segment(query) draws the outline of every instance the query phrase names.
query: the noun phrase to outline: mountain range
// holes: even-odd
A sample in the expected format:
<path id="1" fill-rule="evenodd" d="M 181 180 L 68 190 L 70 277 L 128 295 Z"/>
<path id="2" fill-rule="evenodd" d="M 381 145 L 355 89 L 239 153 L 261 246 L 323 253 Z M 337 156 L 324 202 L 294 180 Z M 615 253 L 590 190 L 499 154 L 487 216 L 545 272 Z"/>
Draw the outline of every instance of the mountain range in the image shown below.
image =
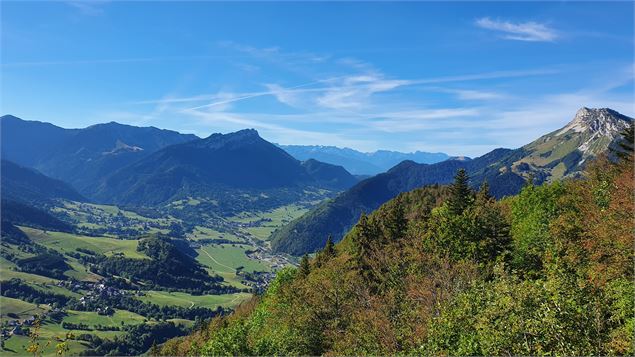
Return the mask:
<path id="1" fill-rule="evenodd" d="M 330 234 L 336 242 L 349 230 L 363 212 L 371 212 L 385 202 L 399 194 L 424 185 L 450 183 L 458 169 L 465 168 L 471 179 L 470 184 L 475 187 L 486 181 L 489 185 L 491 193 L 498 198 L 508 195 L 516 194 L 529 179 L 538 184 L 543 182 L 578 176 L 588 159 L 605 152 L 616 142 L 622 132 L 632 123 L 632 119 L 613 110 L 581 108 L 566 126 L 543 136 L 519 149 L 497 149 L 472 160 L 448 160 L 430 165 L 404 161 L 386 172 L 364 180 L 331 200 L 325 202 L 272 234 L 272 247 L 275 251 L 299 255 L 322 248 Z"/>
<path id="2" fill-rule="evenodd" d="M 137 127 L 113 122 L 95 125 L 80 129 L 66 129 L 38 121 L 26 121 L 10 115 L 4 115 L 0 120 L 2 158 L 27 167 L 31 167 L 50 177 L 67 182 L 84 195 L 97 181 L 109 174 L 164 147 L 197 139 L 194 135 L 150 127 Z"/>
<path id="3" fill-rule="evenodd" d="M 331 147 L 277 146 L 261 138 L 255 130 L 249 129 L 227 134 L 213 134 L 204 139 L 154 127 L 142 128 L 114 123 L 99 124 L 82 129 L 65 129 L 47 123 L 22 120 L 13 116 L 5 116 L 0 119 L 2 138 L 2 172 L 3 198 L 33 201 L 60 198 L 122 205 L 151 207 L 190 197 L 204 198 L 217 213 L 252 208 L 268 209 L 308 198 L 312 200 L 326 197 L 315 192 L 343 192 L 333 199 L 325 202 L 272 234 L 272 248 L 279 252 L 302 254 L 320 248 L 330 234 L 338 241 L 363 212 L 370 212 L 398 194 L 425 185 L 450 183 L 459 167 L 468 171 L 473 187 L 487 181 L 494 197 L 516 194 L 529 178 L 537 183 L 578 176 L 587 161 L 610 148 L 632 119 L 609 109 L 581 108 L 566 126 L 543 136 L 519 149 L 497 149 L 478 158 L 449 158 L 444 154 L 413 153 L 409 154 L 383 151 L 367 154 Z M 310 154 L 317 157 L 321 153 L 346 153 L 351 157 L 373 157 L 379 167 L 406 155 L 431 160 L 447 160 L 429 164 L 403 160 L 387 171 L 360 182 L 343 167 L 306 157 L 301 162 L 297 156 Z"/>
<path id="4" fill-rule="evenodd" d="M 433 153 L 418 151 L 410 153 L 406 153 L 394 151 L 380 150 L 373 152 L 362 152 L 347 148 L 341 148 L 333 146 L 314 146 L 292 145 L 280 145 L 280 147 L 299 160 L 303 160 L 313 159 L 332 164 L 341 166 L 354 175 L 375 175 L 386 171 L 404 160 L 410 160 L 419 163 L 425 163 L 429 164 L 443 161 L 449 158 L 448 154 L 440 153 Z"/>
<path id="5" fill-rule="evenodd" d="M 312 160 L 303 163 L 297 160 L 283 150 L 261 138 L 255 129 L 246 129 L 234 133 L 224 134 L 213 134 L 207 138 L 194 140 L 180 144 L 168 146 L 121 169 L 106 177 L 90 196 L 102 202 L 132 205 L 154 205 L 189 197 L 205 197 L 217 200 L 229 199 L 233 200 L 246 194 L 251 196 L 250 200 L 259 200 L 263 195 L 271 197 L 275 191 L 279 198 L 281 192 L 292 195 L 299 194 L 309 187 L 343 190 L 358 182 L 353 176 L 341 167 Z"/>

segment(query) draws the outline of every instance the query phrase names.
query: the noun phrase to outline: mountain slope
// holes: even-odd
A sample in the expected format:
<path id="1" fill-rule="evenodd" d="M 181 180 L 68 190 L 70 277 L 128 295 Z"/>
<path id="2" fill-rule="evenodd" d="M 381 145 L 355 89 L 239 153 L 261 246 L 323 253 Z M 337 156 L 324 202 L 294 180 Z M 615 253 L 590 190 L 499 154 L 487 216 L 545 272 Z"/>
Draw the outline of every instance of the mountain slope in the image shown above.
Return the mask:
<path id="1" fill-rule="evenodd" d="M 272 248 L 277 251 L 298 255 L 314 251 L 323 247 L 329 234 L 337 241 L 347 232 L 358 219 L 362 212 L 371 212 L 387 201 L 401 193 L 406 192 L 425 185 L 450 183 L 458 169 L 463 168 L 474 175 L 472 182 L 479 183 L 487 179 L 493 188 L 492 192 L 501 196 L 521 188 L 525 181 L 515 174 L 501 174 L 489 168 L 515 151 L 507 149 L 498 149 L 488 154 L 470 161 L 450 160 L 431 165 L 419 164 L 409 161 L 404 161 L 387 172 L 362 181 L 335 198 L 323 203 L 299 218 L 275 231 L 272 235 Z"/>
<path id="2" fill-rule="evenodd" d="M 207 138 L 167 147 L 122 169 L 106 178 L 94 194 L 97 199 L 121 204 L 140 205 L 151 205 L 163 203 L 173 199 L 191 196 L 198 197 L 202 196 L 221 201 L 223 205 L 231 201 L 255 201 L 269 198 L 260 196 L 265 192 L 275 192 L 296 195 L 306 186 L 321 186 L 321 180 L 314 178 L 312 174 L 324 175 L 324 168 L 311 173 L 298 161 L 281 149 L 261 138 L 255 130 L 247 129 L 228 134 L 214 134 Z M 283 197 L 273 197 L 274 200 Z"/>
<path id="3" fill-rule="evenodd" d="M 77 187 L 80 191 L 84 192 L 100 178 L 126 165 L 142 158 L 160 149 L 170 145 L 185 142 L 196 139 L 195 135 L 185 135 L 172 131 L 159 129 L 152 127 L 137 127 L 110 122 L 112 123 L 94 125 L 81 130 L 44 158 L 37 167 L 44 172 L 67 181 Z M 78 171 L 82 175 L 77 175 Z"/>
<path id="4" fill-rule="evenodd" d="M 633 287 L 632 213 L 634 207 L 633 152 L 617 165 L 602 160 L 587 173 L 589 179 L 527 187 L 518 195 L 502 201 L 493 200 L 484 189 L 470 193 L 459 179 L 450 187 L 425 187 L 401 194 L 372 213 L 361 218 L 340 243 L 327 245 L 312 258 L 302 258 L 299 268 L 280 270 L 265 293 L 240 307 L 229 317 L 221 317 L 187 337 L 171 340 L 161 346 L 155 355 L 173 356 L 202 355 L 325 355 L 329 356 L 438 355 L 496 356 L 501 355 L 633 355 Z M 606 185 L 608 202 L 597 200 L 597 185 Z"/>
<path id="5" fill-rule="evenodd" d="M 484 181 L 488 182 L 492 194 L 496 197 L 500 197 L 517 193 L 530 176 L 537 184 L 547 181 L 578 175 L 586 160 L 606 151 L 633 119 L 608 109 L 594 109 L 582 108 L 568 125 L 516 150 L 498 149 L 472 160 L 449 160 L 430 165 L 419 164 L 409 161 L 403 162 L 385 173 L 366 179 L 330 201 L 326 202 L 285 226 L 272 233 L 272 248 L 277 251 L 298 255 L 314 251 L 324 246 L 328 235 L 332 235 L 337 242 L 357 220 L 362 212 L 370 212 L 398 194 L 424 185 L 449 183 L 458 169 L 463 168 L 470 174 L 472 186 L 477 187 Z"/>
<path id="6" fill-rule="evenodd" d="M 51 124 L 24 120 L 8 115 L 0 118 L 0 123 L 2 130 L 2 157 L 22 165 L 35 168 L 47 175 L 68 182 L 85 195 L 96 181 L 118 169 L 169 145 L 186 142 L 198 138 L 193 135 L 187 135 L 168 130 L 164 130 L 151 127 L 137 127 L 115 123 L 98 124 L 82 129 L 64 129 Z"/>
<path id="7" fill-rule="evenodd" d="M 511 171 L 524 177 L 532 175 L 541 179 L 550 181 L 572 176 L 577 176 L 586 161 L 604 152 L 627 127 L 631 123 L 632 119 L 608 108 L 596 109 L 591 109 L 584 107 L 578 111 L 572 121 L 562 128 L 543 136 L 529 144 L 523 146 L 524 156 L 520 159 L 512 163 L 508 167 Z"/>
<path id="8" fill-rule="evenodd" d="M 43 210 L 24 203 L 12 200 L 8 200 L 2 199 L 0 206 L 0 210 L 2 213 L 2 229 L 4 230 L 6 224 L 7 230 L 12 230 L 14 225 L 23 225 L 48 230 L 64 232 L 73 232 L 73 226 L 54 217 L 49 213 Z M 14 231 L 12 236 L 21 235 Z"/>
<path id="9" fill-rule="evenodd" d="M 32 169 L 26 168 L 6 160 L 1 160 L 1 190 L 2 199 L 4 199 L 26 202 L 36 202 L 40 204 L 55 199 L 64 199 L 78 201 L 86 200 L 80 194 L 67 184 L 61 181 L 46 176 Z"/>
<path id="10" fill-rule="evenodd" d="M 2 159 L 6 159 L 21 165 L 32 167 L 36 165 L 43 157 L 63 144 L 67 139 L 71 137 L 79 131 L 79 129 L 65 129 L 49 123 L 34 121 L 26 121 L 11 115 L 5 115 L 0 118 L 0 151 L 2 155 Z"/>
<path id="11" fill-rule="evenodd" d="M 418 151 L 411 153 L 405 153 L 393 151 L 381 150 L 369 153 L 360 152 L 349 148 L 340 148 L 332 146 L 281 145 L 282 148 L 297 159 L 303 161 L 311 159 L 315 159 L 327 163 L 342 166 L 348 171 L 353 174 L 360 175 L 374 175 L 386 171 L 398 163 L 405 160 L 410 160 L 420 163 L 434 163 L 449 159 L 448 155 L 441 153 L 431 153 Z"/>
<path id="12" fill-rule="evenodd" d="M 346 189 L 351 187 L 359 181 L 345 169 L 341 166 L 330 164 L 311 159 L 302 162 L 302 165 L 308 174 L 321 186 L 339 190 Z"/>

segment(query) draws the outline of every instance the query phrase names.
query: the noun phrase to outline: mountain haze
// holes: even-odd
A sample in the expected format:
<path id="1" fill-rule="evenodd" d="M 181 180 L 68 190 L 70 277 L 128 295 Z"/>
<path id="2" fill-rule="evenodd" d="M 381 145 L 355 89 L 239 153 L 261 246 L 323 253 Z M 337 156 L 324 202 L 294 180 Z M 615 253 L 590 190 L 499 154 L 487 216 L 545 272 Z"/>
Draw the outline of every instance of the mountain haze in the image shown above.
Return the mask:
<path id="1" fill-rule="evenodd" d="M 412 153 L 405 153 L 394 151 L 383 150 L 367 153 L 358 151 L 348 148 L 340 148 L 331 146 L 280 145 L 283 149 L 299 160 L 315 159 L 324 162 L 342 166 L 351 173 L 357 175 L 373 175 L 384 172 L 400 162 L 406 160 L 411 160 L 418 163 L 436 163 L 447 159 L 450 157 L 443 153 L 433 153 L 417 151 Z"/>

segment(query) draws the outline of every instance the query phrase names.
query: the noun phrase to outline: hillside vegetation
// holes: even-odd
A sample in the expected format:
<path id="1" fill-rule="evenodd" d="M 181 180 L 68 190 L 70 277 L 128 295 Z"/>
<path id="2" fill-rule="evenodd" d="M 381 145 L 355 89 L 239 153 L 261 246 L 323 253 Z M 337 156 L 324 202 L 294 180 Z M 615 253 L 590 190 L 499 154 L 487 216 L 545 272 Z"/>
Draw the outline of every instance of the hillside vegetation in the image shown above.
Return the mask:
<path id="1" fill-rule="evenodd" d="M 540 186 L 526 185 L 518 195 L 495 201 L 485 183 L 477 192 L 470 188 L 465 170 L 458 171 L 453 185 L 422 188 L 400 195 L 369 215 L 364 215 L 336 247 L 331 240 L 313 259 L 303 258 L 299 268 L 282 270 L 262 297 L 244 304 L 231 316 L 214 319 L 208 326 L 185 338 L 174 339 L 149 351 L 155 355 L 365 355 L 415 354 L 424 355 L 632 355 L 635 320 L 632 235 L 634 199 L 633 159 L 632 150 L 616 164 L 601 158 L 586 170 L 588 179 L 550 183 Z"/>

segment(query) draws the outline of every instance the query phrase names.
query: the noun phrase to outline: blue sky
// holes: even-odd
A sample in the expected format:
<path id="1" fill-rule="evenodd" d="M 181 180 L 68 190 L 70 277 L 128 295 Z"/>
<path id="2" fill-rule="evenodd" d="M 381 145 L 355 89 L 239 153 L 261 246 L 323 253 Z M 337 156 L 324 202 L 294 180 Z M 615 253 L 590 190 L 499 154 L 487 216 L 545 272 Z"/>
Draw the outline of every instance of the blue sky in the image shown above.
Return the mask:
<path id="1" fill-rule="evenodd" d="M 633 2 L 574 3 L 570 2 L 524 3 L 490 2 L 307 3 L 129 2 L 2 2 L 1 112 L 26 119 L 47 121 L 65 127 L 81 127 L 108 121 L 172 129 L 201 136 L 252 127 L 266 139 L 283 144 L 310 144 L 345 146 L 366 151 L 378 149 L 440 151 L 455 155 L 477 156 L 497 147 L 517 147 L 566 124 L 580 107 L 610 107 L 630 116 L 634 116 Z"/>

